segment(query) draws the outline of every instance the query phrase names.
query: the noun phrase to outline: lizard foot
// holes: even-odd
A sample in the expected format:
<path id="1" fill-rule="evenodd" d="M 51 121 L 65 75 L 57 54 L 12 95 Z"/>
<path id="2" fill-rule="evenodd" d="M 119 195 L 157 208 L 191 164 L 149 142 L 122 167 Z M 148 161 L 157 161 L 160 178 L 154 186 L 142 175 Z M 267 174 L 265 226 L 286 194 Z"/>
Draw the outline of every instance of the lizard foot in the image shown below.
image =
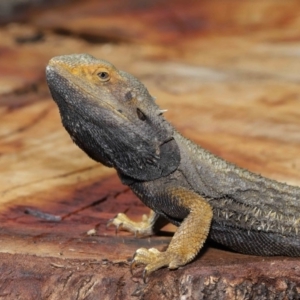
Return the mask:
<path id="1" fill-rule="evenodd" d="M 129 218 L 123 213 L 118 213 L 117 216 L 111 219 L 107 222 L 107 227 L 112 225 L 116 226 L 116 234 L 119 230 L 123 230 L 128 231 L 135 234 L 135 236 L 146 237 L 144 236 L 149 236 L 153 234 L 153 215 L 151 212 L 149 216 L 148 216 L 144 214 L 142 217 L 142 221 L 141 222 L 137 222 L 133 221 Z"/>
<path id="2" fill-rule="evenodd" d="M 131 263 L 131 272 L 134 267 L 139 264 L 145 264 L 146 266 L 143 272 L 144 283 L 149 274 L 158 269 L 166 266 L 170 269 L 175 269 L 186 264 L 186 261 L 179 256 L 181 255 L 169 251 L 161 252 L 155 248 L 145 249 L 147 248 L 139 248 L 135 253 L 133 259 Z"/>

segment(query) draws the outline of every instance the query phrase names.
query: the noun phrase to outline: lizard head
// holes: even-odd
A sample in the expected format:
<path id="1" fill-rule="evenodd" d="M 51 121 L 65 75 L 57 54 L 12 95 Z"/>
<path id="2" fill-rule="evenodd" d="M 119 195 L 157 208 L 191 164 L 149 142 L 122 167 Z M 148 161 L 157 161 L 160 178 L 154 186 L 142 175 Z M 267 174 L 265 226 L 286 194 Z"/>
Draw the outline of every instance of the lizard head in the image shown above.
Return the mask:
<path id="1" fill-rule="evenodd" d="M 117 69 L 107 61 L 97 59 L 87 54 L 74 54 L 55 57 L 51 59 L 46 69 L 47 82 L 52 96 L 59 108 L 63 124 L 75 143 L 92 158 L 110 167 L 115 167 L 120 174 L 139 180 L 152 180 L 170 174 L 178 167 L 180 160 L 180 154 L 178 146 L 173 137 L 173 128 L 164 118 L 161 111 L 143 84 L 133 76 Z"/>

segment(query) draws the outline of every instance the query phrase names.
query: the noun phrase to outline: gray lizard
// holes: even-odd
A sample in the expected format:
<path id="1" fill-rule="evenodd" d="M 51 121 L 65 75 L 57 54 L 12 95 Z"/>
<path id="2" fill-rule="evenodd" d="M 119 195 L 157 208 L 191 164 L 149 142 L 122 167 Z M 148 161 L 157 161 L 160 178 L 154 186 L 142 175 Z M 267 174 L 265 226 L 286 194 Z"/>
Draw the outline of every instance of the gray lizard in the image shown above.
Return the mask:
<path id="1" fill-rule="evenodd" d="M 75 54 L 51 58 L 46 70 L 47 82 L 53 98 L 59 107 L 62 123 L 75 143 L 93 159 L 109 167 L 115 168 L 122 182 L 130 187 L 133 191 L 151 210 L 148 217 L 144 216 L 141 222 L 134 222 L 121 212 L 108 223 L 141 236 L 154 234 L 159 219 L 164 218 L 178 227 L 166 251 L 161 252 L 154 248 L 149 249 L 141 248 L 136 251 L 132 264 L 141 263 L 146 265 L 144 271 L 146 275 L 162 267 L 177 268 L 190 262 L 201 249 L 208 236 L 215 241 L 241 253 L 260 255 L 300 256 L 300 188 L 277 182 L 240 168 L 215 156 L 182 136 L 165 120 L 163 113 L 143 84 L 130 74 L 117 69 L 107 61 L 97 59 L 87 54 Z"/>

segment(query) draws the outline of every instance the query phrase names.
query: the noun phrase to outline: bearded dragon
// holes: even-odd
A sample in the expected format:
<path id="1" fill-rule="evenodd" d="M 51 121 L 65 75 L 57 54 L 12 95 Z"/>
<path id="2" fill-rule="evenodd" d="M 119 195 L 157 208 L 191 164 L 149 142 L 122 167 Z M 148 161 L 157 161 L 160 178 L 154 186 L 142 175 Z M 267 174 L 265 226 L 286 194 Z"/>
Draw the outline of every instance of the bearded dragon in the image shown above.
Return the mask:
<path id="1" fill-rule="evenodd" d="M 209 236 L 213 240 L 235 251 L 247 254 L 267 256 L 273 255 L 300 256 L 300 188 L 275 181 L 250 172 L 216 156 L 179 134 L 164 117 L 164 111 L 160 109 L 144 85 L 132 75 L 120 70 L 105 60 L 99 60 L 87 54 L 74 54 L 55 57 L 51 59 L 46 69 L 47 82 L 53 98 L 58 105 L 63 125 L 75 143 L 93 159 L 106 166 L 115 168 L 122 182 L 130 187 L 143 203 L 151 209 L 149 216 L 144 216 L 140 222 L 131 221 L 125 214 L 121 213 L 108 222 L 118 228 L 129 231 L 140 236 L 148 236 L 154 234 L 159 220 L 162 218 L 174 224 L 178 227 L 166 251 L 161 252 L 154 248 L 149 249 L 141 248 L 136 251 L 132 264 L 145 264 L 144 276 L 162 267 L 166 266 L 172 269 L 183 266 L 194 259 Z"/>

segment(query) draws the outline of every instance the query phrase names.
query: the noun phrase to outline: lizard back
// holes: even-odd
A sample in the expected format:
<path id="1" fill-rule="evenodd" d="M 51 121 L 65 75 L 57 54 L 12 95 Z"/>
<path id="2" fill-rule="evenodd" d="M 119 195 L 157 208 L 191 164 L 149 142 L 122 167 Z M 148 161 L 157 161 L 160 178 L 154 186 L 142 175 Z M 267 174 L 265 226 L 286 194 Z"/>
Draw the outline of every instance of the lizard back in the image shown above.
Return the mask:
<path id="1" fill-rule="evenodd" d="M 239 252 L 260 255 L 277 255 L 300 256 L 300 188 L 272 180 L 238 167 L 225 161 L 193 143 L 176 132 L 176 139 L 180 145 L 181 161 L 180 168 L 191 188 L 208 200 L 213 207 L 214 213 L 210 236 L 213 240 Z"/>

